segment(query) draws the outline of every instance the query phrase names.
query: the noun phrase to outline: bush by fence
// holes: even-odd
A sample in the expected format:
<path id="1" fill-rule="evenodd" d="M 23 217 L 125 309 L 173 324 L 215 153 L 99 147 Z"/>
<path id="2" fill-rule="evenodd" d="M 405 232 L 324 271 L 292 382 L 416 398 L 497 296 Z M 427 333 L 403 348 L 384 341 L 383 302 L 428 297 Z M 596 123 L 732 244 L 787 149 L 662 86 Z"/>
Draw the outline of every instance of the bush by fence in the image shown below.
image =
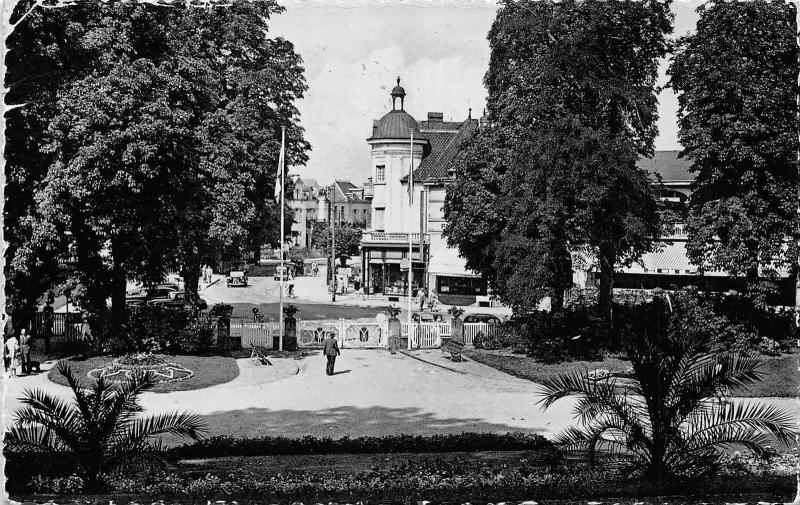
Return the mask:
<path id="1" fill-rule="evenodd" d="M 122 334 L 113 336 L 103 343 L 103 352 L 109 352 L 115 355 L 140 352 L 168 354 L 206 354 L 212 352 L 214 345 L 214 329 L 210 318 L 191 309 L 175 307 L 146 306 L 138 310 L 131 312 Z"/>

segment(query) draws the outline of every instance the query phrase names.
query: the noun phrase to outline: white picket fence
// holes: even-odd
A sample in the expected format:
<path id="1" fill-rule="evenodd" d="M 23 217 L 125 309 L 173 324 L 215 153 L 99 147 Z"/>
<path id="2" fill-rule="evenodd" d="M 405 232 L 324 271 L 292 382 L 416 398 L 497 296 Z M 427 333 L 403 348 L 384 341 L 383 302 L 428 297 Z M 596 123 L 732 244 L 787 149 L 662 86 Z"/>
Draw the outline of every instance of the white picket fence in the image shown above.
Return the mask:
<path id="1" fill-rule="evenodd" d="M 320 348 L 328 332 L 333 332 L 341 348 L 384 348 L 388 346 L 388 323 L 379 323 L 374 320 L 297 320 L 297 334 L 298 346 L 302 348 Z M 268 349 L 273 349 L 273 337 L 278 337 L 278 321 L 272 319 L 266 322 L 254 322 L 244 319 L 233 319 L 231 323 L 231 338 L 241 338 L 241 346 L 247 348 L 256 346 Z M 435 322 L 437 323 L 412 323 L 412 344 L 414 348 L 435 348 L 441 346 L 441 337 L 451 337 L 451 323 Z M 496 325 L 484 323 L 464 323 L 464 343 L 472 346 L 476 335 L 492 336 L 498 330 Z M 406 338 L 409 334 L 407 323 L 401 323 L 401 335 Z"/>

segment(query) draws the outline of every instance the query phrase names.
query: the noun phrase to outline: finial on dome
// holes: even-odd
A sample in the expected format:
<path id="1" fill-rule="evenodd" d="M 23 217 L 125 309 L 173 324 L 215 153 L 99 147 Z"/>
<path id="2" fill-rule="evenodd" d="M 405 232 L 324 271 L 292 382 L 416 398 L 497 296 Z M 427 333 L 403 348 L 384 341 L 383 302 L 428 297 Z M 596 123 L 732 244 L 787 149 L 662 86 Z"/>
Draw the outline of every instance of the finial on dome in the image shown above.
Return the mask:
<path id="1" fill-rule="evenodd" d="M 397 110 L 396 107 L 396 99 L 400 98 L 401 103 L 400 110 L 403 110 L 404 102 L 404 98 L 406 94 L 404 88 L 400 86 L 400 78 L 398 75 L 397 80 L 397 86 L 394 87 L 391 93 L 393 104 L 393 110 Z"/>
<path id="2" fill-rule="evenodd" d="M 471 112 L 472 110 L 471 106 L 468 110 L 468 119 L 471 119 Z"/>

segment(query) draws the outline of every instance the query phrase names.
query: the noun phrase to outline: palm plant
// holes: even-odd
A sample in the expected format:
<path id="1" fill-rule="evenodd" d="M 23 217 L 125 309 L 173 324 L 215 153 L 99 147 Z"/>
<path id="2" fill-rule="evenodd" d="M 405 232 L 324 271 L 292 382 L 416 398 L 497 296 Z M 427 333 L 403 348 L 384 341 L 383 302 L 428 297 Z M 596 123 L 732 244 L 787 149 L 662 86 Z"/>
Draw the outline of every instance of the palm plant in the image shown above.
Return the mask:
<path id="1" fill-rule="evenodd" d="M 650 327 L 628 338 L 628 353 L 634 369 L 631 377 L 618 374 L 595 376 L 587 371 L 574 370 L 544 382 L 540 403 L 546 409 L 559 399 L 570 396 L 578 397 L 573 409 L 579 425 L 568 428 L 555 439 L 556 444 L 568 450 L 584 450 L 588 452 L 590 464 L 594 465 L 598 451 L 626 455 L 646 479 L 660 479 L 705 475 L 713 471 L 722 456 L 721 449 L 744 446 L 759 454 L 769 442 L 770 435 L 786 445 L 794 439 L 794 418 L 779 408 L 752 401 L 725 402 L 720 400 L 730 389 L 744 389 L 765 378 L 760 368 L 762 363 L 757 355 L 718 351 L 666 316 L 664 300 L 659 298 L 652 302 L 649 317 Z"/>
<path id="2" fill-rule="evenodd" d="M 83 389 L 67 363 L 63 361 L 58 364 L 58 371 L 65 377 L 74 396 L 74 403 L 69 404 L 57 397 L 37 389 L 23 391 L 22 406 L 15 414 L 15 422 L 4 438 L 8 455 L 38 455 L 53 459 L 72 459 L 77 471 L 91 485 L 96 485 L 101 472 L 110 473 L 122 471 L 153 470 L 162 468 L 165 462 L 160 442 L 154 442 L 152 437 L 165 434 L 171 434 L 198 440 L 206 429 L 201 419 L 194 414 L 174 412 L 151 416 L 142 416 L 143 409 L 138 401 L 140 394 L 156 384 L 151 373 L 136 375 L 132 380 L 115 385 L 101 378 L 88 390 Z"/>

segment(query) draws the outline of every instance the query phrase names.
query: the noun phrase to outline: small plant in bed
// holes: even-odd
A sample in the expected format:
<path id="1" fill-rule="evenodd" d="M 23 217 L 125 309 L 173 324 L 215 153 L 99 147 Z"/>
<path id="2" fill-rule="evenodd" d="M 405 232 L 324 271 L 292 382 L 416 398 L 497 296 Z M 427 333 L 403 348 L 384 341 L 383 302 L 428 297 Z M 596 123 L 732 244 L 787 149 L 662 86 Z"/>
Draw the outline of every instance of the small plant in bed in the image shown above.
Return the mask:
<path id="1" fill-rule="evenodd" d="M 89 378 L 96 380 L 102 378 L 111 382 L 130 381 L 136 374 L 151 373 L 155 383 L 183 381 L 194 376 L 194 371 L 179 364 L 167 360 L 164 356 L 148 353 L 138 353 L 123 356 L 115 359 L 107 366 L 90 370 L 87 374 Z"/>

